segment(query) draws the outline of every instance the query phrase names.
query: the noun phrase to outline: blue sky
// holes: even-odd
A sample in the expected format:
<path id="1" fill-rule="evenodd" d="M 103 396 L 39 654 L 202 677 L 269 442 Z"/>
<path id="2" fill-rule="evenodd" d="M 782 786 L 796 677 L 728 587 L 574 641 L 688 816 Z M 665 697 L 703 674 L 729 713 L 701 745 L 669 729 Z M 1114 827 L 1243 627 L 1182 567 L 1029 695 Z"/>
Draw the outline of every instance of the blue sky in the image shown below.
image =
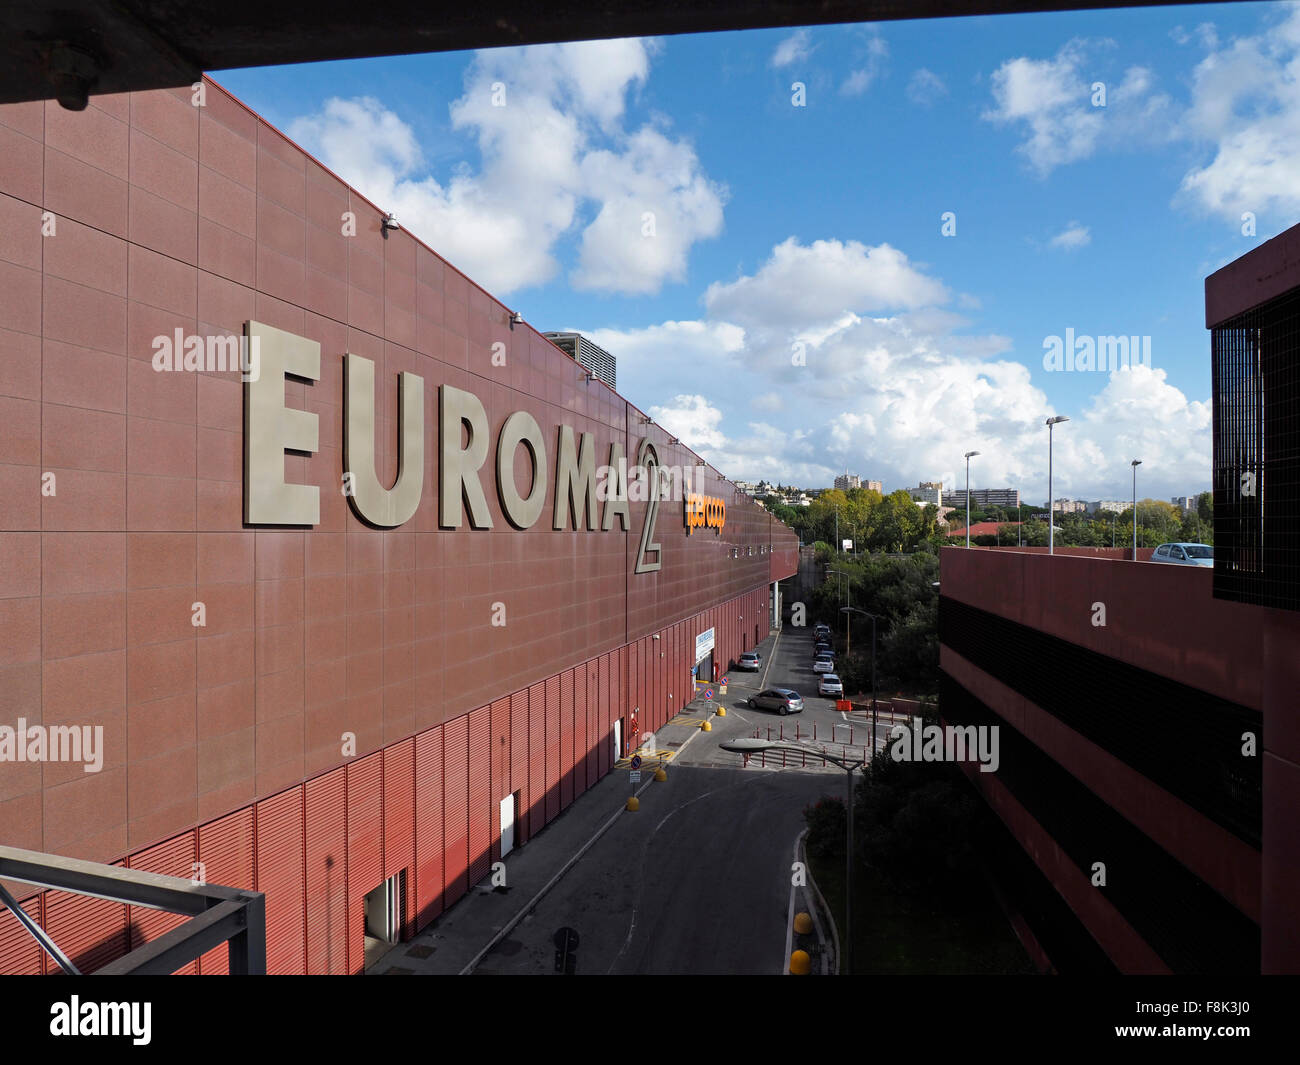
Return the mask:
<path id="1" fill-rule="evenodd" d="M 895 487 L 964 476 L 962 452 L 975 449 L 972 484 L 1020 487 L 1029 500 L 1047 498 L 1047 415 L 1071 416 L 1056 432 L 1056 494 L 1092 499 L 1128 496 L 1130 458 L 1143 458 L 1138 494 L 1165 498 L 1209 488 L 1209 340 L 1202 321 L 1204 276 L 1297 221 L 1300 203 L 1300 14 L 1289 4 L 1230 4 L 820 27 L 444 54 L 214 73 L 214 77 L 540 329 L 581 329 L 618 356 L 620 390 L 730 476 L 821 486 L 845 468 Z M 1150 336 L 1151 366 L 1117 373 L 1045 370 L 1045 338 L 1077 336 Z M 946 211 L 956 214 L 955 236 L 940 232 Z M 1242 234 L 1246 211 L 1255 215 L 1255 234 Z"/>

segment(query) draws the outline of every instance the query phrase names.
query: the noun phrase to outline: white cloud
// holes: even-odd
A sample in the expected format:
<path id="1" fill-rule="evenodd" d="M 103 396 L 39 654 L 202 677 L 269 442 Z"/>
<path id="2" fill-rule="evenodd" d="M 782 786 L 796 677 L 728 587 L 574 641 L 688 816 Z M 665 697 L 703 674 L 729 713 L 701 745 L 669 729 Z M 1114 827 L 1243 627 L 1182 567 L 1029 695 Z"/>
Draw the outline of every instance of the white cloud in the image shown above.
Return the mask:
<path id="1" fill-rule="evenodd" d="M 772 249 L 771 256 L 756 273 L 727 283 L 710 284 L 703 299 L 711 317 L 736 322 L 748 328 L 806 334 L 808 330 L 828 325 L 847 313 L 913 308 L 947 301 L 948 289 L 913 266 L 905 254 L 885 243 L 870 248 L 857 241 L 819 240 L 805 246 L 792 236 Z"/>
<path id="2" fill-rule="evenodd" d="M 1055 411 L 1029 367 L 1016 359 L 1005 336 L 964 332 L 970 322 L 944 305 L 952 298 L 943 283 L 918 271 L 897 248 L 828 240 L 802 245 L 792 238 L 774 247 L 766 261 L 749 275 L 708 288 L 705 319 L 631 331 L 601 330 L 591 338 L 617 355 L 627 394 L 659 400 L 651 415 L 729 476 L 822 485 L 847 466 L 894 489 L 932 476 L 954 485 L 964 445 L 980 449 L 980 483 L 1019 486 L 1030 500 L 1046 499 L 1047 440 L 1042 421 Z M 1205 484 L 1209 469 L 1208 403 L 1189 400 L 1159 372 L 1142 368 L 1108 377 L 1099 373 L 1089 405 L 1076 411 L 1055 449 L 1056 492 L 1097 498 L 1117 493 L 1131 457 L 1143 457 L 1149 471 L 1146 493 L 1159 497 Z M 804 365 L 795 365 L 791 344 L 801 339 Z"/>
<path id="3" fill-rule="evenodd" d="M 1053 247 L 1061 248 L 1068 251 L 1077 249 L 1090 243 L 1091 239 L 1089 228 L 1072 220 L 1063 231 L 1052 237 L 1049 243 Z"/>
<path id="4" fill-rule="evenodd" d="M 943 79 L 927 68 L 919 68 L 913 74 L 908 83 L 907 90 L 908 97 L 915 103 L 922 106 L 930 106 L 948 93 L 948 89 Z"/>
<path id="5" fill-rule="evenodd" d="M 813 49 L 810 43 L 810 31 L 806 29 L 799 29 L 795 33 L 781 41 L 775 49 L 770 61 L 771 66 L 779 69 L 807 59 L 810 55 Z"/>
<path id="6" fill-rule="evenodd" d="M 1137 65 L 1126 70 L 1118 86 L 1107 83 L 1091 54 L 1098 45 L 1077 39 L 1067 42 L 1052 59 L 1015 58 L 1002 63 L 991 78 L 995 106 L 982 114 L 986 120 L 1025 129 L 1028 137 L 1016 148 L 1040 176 L 1047 176 L 1054 168 L 1089 157 L 1104 144 L 1117 146 L 1151 142 L 1169 137 L 1169 97 L 1152 91 L 1154 80 L 1150 71 Z M 1093 106 L 1093 86 L 1099 82 L 1106 87 L 1106 107 Z"/>
<path id="7" fill-rule="evenodd" d="M 594 207 L 594 217 L 582 231 L 573 281 L 579 287 L 644 294 L 682 276 L 691 246 L 720 232 L 726 190 L 707 178 L 691 145 L 652 125 L 623 129 L 628 99 L 647 82 L 655 41 L 612 40 L 479 51 L 466 71 L 463 94 L 450 107 L 451 126 L 474 137 L 482 160 L 477 172 L 464 163 L 441 181 L 430 172 L 411 127 L 375 99 L 328 100 L 318 113 L 293 121 L 288 132 L 458 267 L 501 295 L 550 280 L 560 272 L 553 247 L 578 224 L 584 207 Z M 643 216 L 648 210 L 656 216 L 656 238 L 642 242 Z"/>
<path id="8" fill-rule="evenodd" d="M 861 33 L 861 41 L 856 49 L 859 65 L 845 78 L 840 87 L 840 93 L 849 97 L 864 94 L 883 72 L 889 53 L 888 45 L 875 28 L 871 27 Z"/>
<path id="9" fill-rule="evenodd" d="M 1198 35 L 1210 51 L 1193 71 L 1190 103 L 1181 131 L 1196 144 L 1209 145 L 1212 159 L 1185 174 L 1178 199 L 1201 209 L 1235 220 L 1246 210 L 1260 214 L 1271 211 L 1291 218 L 1300 210 L 1300 11 L 1292 6 L 1281 21 L 1257 36 L 1236 38 L 1220 47 L 1212 25 L 1198 27 Z"/>

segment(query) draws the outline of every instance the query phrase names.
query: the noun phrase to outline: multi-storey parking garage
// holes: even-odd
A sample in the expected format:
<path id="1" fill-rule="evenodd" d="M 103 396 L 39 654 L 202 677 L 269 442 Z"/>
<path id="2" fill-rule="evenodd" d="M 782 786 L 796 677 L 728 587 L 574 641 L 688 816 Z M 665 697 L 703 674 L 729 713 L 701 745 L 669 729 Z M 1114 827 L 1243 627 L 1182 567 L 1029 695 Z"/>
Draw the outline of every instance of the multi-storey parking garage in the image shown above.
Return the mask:
<path id="1" fill-rule="evenodd" d="M 769 632 L 775 582 L 796 572 L 797 538 L 673 437 L 213 83 L 202 87 L 94 97 L 81 113 L 40 102 L 0 106 L 0 330 L 0 843 L 265 892 L 270 972 L 359 972 L 367 937 L 405 936 L 440 916 L 510 848 L 526 841 L 692 697 L 692 671 L 713 676 Z M 83 970 L 92 970 L 167 929 L 181 918 L 84 896 L 26 889 L 22 905 Z M 0 972 L 38 972 L 53 965 L 8 911 L 0 914 Z M 218 949 L 191 968 L 221 972 L 227 955 Z"/>

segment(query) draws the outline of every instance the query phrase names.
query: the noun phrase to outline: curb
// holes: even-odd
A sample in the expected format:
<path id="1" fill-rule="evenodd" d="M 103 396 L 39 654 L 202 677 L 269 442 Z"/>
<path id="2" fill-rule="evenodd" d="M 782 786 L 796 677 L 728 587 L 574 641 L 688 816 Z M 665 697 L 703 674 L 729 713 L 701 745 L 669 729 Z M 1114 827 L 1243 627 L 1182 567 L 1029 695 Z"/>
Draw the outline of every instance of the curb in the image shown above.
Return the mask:
<path id="1" fill-rule="evenodd" d="M 841 954 L 840 940 L 833 916 L 817 884 L 807 857 L 805 843 L 807 828 L 798 839 L 799 858 L 807 872 L 808 886 L 812 889 L 817 905 L 813 907 L 812 916 L 820 938 L 825 939 L 818 914 L 819 909 L 825 913 L 827 923 L 830 927 L 834 946 L 834 971 L 831 975 L 839 975 Z"/>

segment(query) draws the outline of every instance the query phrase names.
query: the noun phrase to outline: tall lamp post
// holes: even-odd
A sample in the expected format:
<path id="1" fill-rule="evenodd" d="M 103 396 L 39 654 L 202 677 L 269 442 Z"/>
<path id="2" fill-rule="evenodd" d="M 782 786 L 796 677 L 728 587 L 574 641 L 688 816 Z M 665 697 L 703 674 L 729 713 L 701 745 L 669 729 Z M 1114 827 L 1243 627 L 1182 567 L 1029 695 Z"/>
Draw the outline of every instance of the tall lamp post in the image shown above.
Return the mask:
<path id="1" fill-rule="evenodd" d="M 1135 459 L 1131 461 L 1133 480 L 1133 561 L 1137 562 L 1137 521 L 1136 498 L 1136 469 L 1141 464 L 1141 460 Z"/>
<path id="2" fill-rule="evenodd" d="M 861 609 L 847 606 L 841 608 L 841 612 L 846 613 L 846 628 L 852 613 L 860 613 L 870 618 L 872 623 L 872 648 L 871 665 L 872 687 L 872 739 L 871 748 L 874 756 L 875 748 L 877 713 L 876 656 L 876 628 L 877 616 Z M 848 655 L 848 645 L 846 639 L 846 659 Z"/>
<path id="3" fill-rule="evenodd" d="M 1063 423 L 1069 420 L 1068 416 L 1062 416 L 1049 417 L 1045 422 L 1049 429 L 1049 497 L 1048 501 L 1049 517 L 1049 554 L 1054 554 L 1054 520 L 1052 446 L 1052 435 L 1055 424 Z"/>
<path id="4" fill-rule="evenodd" d="M 851 578 L 852 574 L 847 571 L 828 569 L 828 574 L 833 574 L 845 578 Z M 848 596 L 845 590 L 845 584 L 841 581 L 841 588 L 842 606 L 847 604 Z M 849 634 L 846 627 L 846 658 L 849 650 L 848 642 Z M 851 586 L 849 588 L 851 592 Z"/>
<path id="5" fill-rule="evenodd" d="M 744 737 L 719 743 L 720 749 L 745 755 L 771 750 L 786 750 L 802 754 L 815 753 L 826 761 L 846 770 L 846 789 L 847 823 L 845 886 L 845 921 L 844 954 L 841 975 L 852 972 L 852 936 L 854 817 L 853 774 L 867 763 L 865 759 L 850 760 L 837 758 L 818 749 L 775 743 L 760 739 Z"/>
<path id="6" fill-rule="evenodd" d="M 969 549 L 970 545 L 970 479 L 969 474 L 971 458 L 981 454 L 977 451 L 970 451 L 964 454 L 966 462 L 966 548 Z"/>

